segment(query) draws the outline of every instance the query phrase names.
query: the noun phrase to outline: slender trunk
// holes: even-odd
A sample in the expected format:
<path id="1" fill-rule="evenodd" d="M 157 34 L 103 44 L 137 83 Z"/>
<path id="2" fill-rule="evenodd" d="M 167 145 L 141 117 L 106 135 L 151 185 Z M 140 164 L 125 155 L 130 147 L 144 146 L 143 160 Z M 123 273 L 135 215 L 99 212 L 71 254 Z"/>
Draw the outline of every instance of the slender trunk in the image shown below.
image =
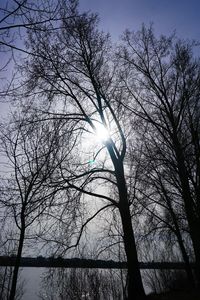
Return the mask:
<path id="1" fill-rule="evenodd" d="M 182 257 L 184 261 L 185 265 L 185 269 L 187 276 L 189 284 L 191 288 L 195 287 L 195 282 L 192 270 L 189 259 L 188 255 L 186 251 L 184 243 L 182 237 L 176 217 L 173 211 L 172 210 L 172 215 L 176 231 L 177 240 L 181 251 Z"/>
<path id="2" fill-rule="evenodd" d="M 176 137 L 174 141 L 175 147 L 178 170 L 178 171 L 181 184 L 183 201 L 184 201 L 186 215 L 187 217 L 189 227 L 191 239 L 193 244 L 193 246 L 196 262 L 195 274 L 196 274 L 198 286 L 200 286 L 200 239 L 199 235 L 200 221 L 194 207 L 194 201 L 191 195 L 190 186 L 187 171 L 185 166 L 184 157 L 179 143 L 177 138 Z"/>
<path id="3" fill-rule="evenodd" d="M 194 228 L 192 230 L 192 238 L 194 250 L 196 262 L 195 263 L 195 273 L 197 281 L 197 284 L 199 288 L 200 286 L 200 233 L 199 235 L 200 222 L 198 222 L 194 221 Z"/>
<path id="4" fill-rule="evenodd" d="M 186 251 L 180 232 L 177 233 L 177 238 L 182 255 L 183 259 L 185 263 L 185 269 L 187 276 L 189 284 L 191 288 L 195 287 L 195 282 L 191 266 L 190 265 L 189 258 Z"/>
<path id="5" fill-rule="evenodd" d="M 175 228 L 175 232 L 177 239 L 181 252 L 183 259 L 185 263 L 185 269 L 188 279 L 189 284 L 191 288 L 194 287 L 195 287 L 195 282 L 191 266 L 190 265 L 189 258 L 186 251 L 179 226 L 176 215 L 174 212 L 171 201 L 163 187 L 162 189 L 165 196 L 170 213 L 172 217 Z"/>
<path id="6" fill-rule="evenodd" d="M 145 294 L 139 267 L 137 252 L 132 224 L 132 222 L 128 200 L 126 184 L 123 169 L 123 165 L 116 170 L 118 184 L 119 196 L 119 210 L 121 218 L 123 231 L 123 238 L 126 256 L 127 257 L 128 279 L 128 300 L 140 300 L 145 298 Z"/>
<path id="7" fill-rule="evenodd" d="M 3 299 L 4 289 L 5 289 L 5 285 L 7 274 L 7 267 L 6 265 L 3 277 L 2 286 L 1 288 L 0 299 Z"/>
<path id="8" fill-rule="evenodd" d="M 11 283 L 13 272 L 13 267 L 10 267 L 9 270 L 9 276 L 7 288 L 7 292 L 6 299 L 9 300 L 9 296 Z"/>
<path id="9" fill-rule="evenodd" d="M 20 263 L 22 252 L 24 240 L 25 234 L 25 226 L 22 226 L 20 234 L 20 236 L 18 248 L 15 264 L 13 272 L 13 274 L 11 288 L 9 300 L 14 300 L 15 298 L 17 283 L 18 274 L 19 270 Z"/>

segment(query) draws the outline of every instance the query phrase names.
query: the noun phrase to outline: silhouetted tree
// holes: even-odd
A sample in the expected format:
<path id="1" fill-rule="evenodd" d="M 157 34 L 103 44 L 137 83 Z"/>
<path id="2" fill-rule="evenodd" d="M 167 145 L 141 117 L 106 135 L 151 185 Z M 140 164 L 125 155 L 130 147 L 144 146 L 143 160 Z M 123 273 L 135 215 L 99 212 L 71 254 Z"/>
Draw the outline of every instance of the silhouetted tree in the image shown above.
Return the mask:
<path id="1" fill-rule="evenodd" d="M 140 131 L 136 130 L 134 131 L 141 137 L 142 143 L 141 147 L 137 150 L 135 146 L 130 153 L 130 161 L 134 159 L 136 161 L 133 163 L 134 167 L 138 163 L 137 180 L 138 184 L 134 188 L 136 191 L 131 192 L 131 196 L 135 194 L 135 198 L 138 202 L 137 206 L 141 207 L 139 215 L 139 219 L 145 219 L 145 227 L 143 221 L 140 227 L 142 235 L 147 238 L 153 236 L 162 240 L 166 245 L 166 247 L 170 247 L 170 243 L 175 245 L 178 243 L 181 252 L 182 258 L 185 262 L 187 275 L 191 285 L 194 286 L 194 280 L 190 263 L 188 250 L 191 245 L 187 243 L 189 237 L 188 234 L 188 226 L 181 194 L 180 189 L 176 184 L 174 173 L 172 169 L 169 169 L 168 165 L 171 165 L 169 160 L 167 160 L 167 155 L 163 150 L 163 145 L 158 142 L 155 135 L 155 131 L 147 130 L 140 125 Z M 165 166 L 164 161 L 167 161 Z"/>
<path id="2" fill-rule="evenodd" d="M 0 52 L 1 56 L 0 71 L 2 75 L 0 93 L 0 102 L 5 102 L 14 91 L 16 92 L 18 85 L 17 76 L 14 70 L 17 61 L 30 55 L 35 55 L 34 53 L 28 52 L 24 44 L 24 39 L 27 30 L 40 30 L 42 25 L 45 24 L 54 29 L 58 27 L 62 17 L 61 11 L 63 6 L 73 14 L 73 8 L 77 1 L 73 0 L 66 1 L 60 0 L 49 0 L 47 1 L 37 0 L 33 2 L 29 0 L 12 0 L 8 1 L 2 1 L 0 4 Z"/>
<path id="3" fill-rule="evenodd" d="M 111 46 L 109 42 L 109 37 L 98 31 L 97 26 L 97 17 L 92 14 L 84 14 L 80 17 L 77 10 L 75 18 L 67 18 L 69 12 L 63 9 L 62 14 L 62 26 L 56 32 L 44 26 L 41 31 L 30 31 L 27 43 L 27 49 L 36 55 L 29 58 L 26 63 L 25 72 L 28 77 L 28 93 L 33 97 L 43 114 L 43 120 L 53 117 L 58 119 L 69 120 L 77 122 L 73 130 L 75 141 L 73 152 L 77 150 L 82 154 L 75 158 L 69 169 L 64 164 L 60 164 L 60 178 L 57 182 L 65 182 L 67 188 L 71 188 L 91 197 L 100 198 L 105 205 L 100 204 L 100 208 L 84 223 L 82 229 L 99 214 L 104 210 L 114 206 L 120 214 L 124 245 L 128 266 L 128 299 L 139 299 L 145 296 L 138 264 L 137 253 L 128 199 L 125 169 L 126 142 L 127 138 L 125 129 L 128 122 L 127 116 L 120 110 L 118 105 L 121 95 L 116 86 L 115 66 L 111 59 Z M 117 192 L 117 199 L 105 194 L 112 186 Z M 104 136 L 99 137 L 101 141 L 95 141 L 95 134 L 98 138 L 99 131 L 104 132 Z M 104 185 L 104 192 L 95 190 L 97 186 Z M 49 111 L 43 104 L 49 103 Z M 79 242 L 82 231 L 75 245 Z"/>
<path id="4" fill-rule="evenodd" d="M 51 184 L 51 178 L 54 174 L 59 166 L 60 158 L 60 147 L 58 131 L 59 125 L 58 123 L 39 124 L 33 120 L 32 123 L 26 123 L 22 114 L 20 117 L 12 116 L 16 119 L 1 131 L 1 153 L 5 158 L 5 164 L 7 164 L 7 176 L 3 176 L 1 182 L 1 203 L 7 212 L 7 217 L 14 221 L 19 231 L 19 238 L 17 250 L 16 261 L 14 269 L 10 294 L 10 300 L 15 298 L 18 273 L 24 242 L 27 230 L 32 224 L 51 209 L 55 205 L 55 196 L 58 191 L 57 186 Z M 65 207 L 67 207 L 67 195 L 64 191 L 63 196 L 65 199 Z M 63 208 L 60 202 L 60 211 Z M 56 209 L 55 216 L 56 218 Z"/>
<path id="5" fill-rule="evenodd" d="M 0 247 L 0 255 L 3 256 L 12 256 L 15 252 L 17 244 L 16 240 L 13 238 L 15 237 L 15 233 L 13 229 L 11 224 L 7 224 L 3 219 L 5 217 L 2 211 L 2 206 L 1 209 L 1 226 Z M 10 286 L 12 281 L 13 269 L 13 267 L 9 266 L 1 266 L 0 269 L 0 299 L 4 300 L 9 299 L 10 290 Z M 24 292 L 24 282 L 19 273 L 18 287 L 16 291 L 16 300 L 22 299 L 21 298 Z M 7 221 L 7 217 L 6 219 L 5 221 Z"/>
<path id="6" fill-rule="evenodd" d="M 131 103 L 124 99 L 123 105 L 131 112 L 139 117 L 142 122 L 148 124 L 146 137 L 148 134 L 148 130 L 155 133 L 153 139 L 155 144 L 159 144 L 157 156 L 160 163 L 160 170 L 162 170 L 162 165 L 168 168 L 168 174 L 171 174 L 180 192 L 183 202 L 195 255 L 196 261 L 196 274 L 199 281 L 200 279 L 200 247 L 199 230 L 200 226 L 199 201 L 199 157 L 199 83 L 200 73 L 199 62 L 192 54 L 192 45 L 182 41 L 178 41 L 172 37 L 167 38 L 164 35 L 157 39 L 154 34 L 152 28 L 147 28 L 143 26 L 142 30 L 136 33 L 127 31 L 124 36 L 123 41 L 125 45 L 122 46 L 118 54 L 121 59 L 122 73 L 122 82 L 123 86 L 127 91 L 127 95 L 131 95 L 133 100 Z"/>
<path id="7" fill-rule="evenodd" d="M 24 52 L 28 55 L 20 66 L 22 89 L 14 90 L 14 96 L 26 112 L 26 117 L 23 124 L 18 123 L 18 132 L 3 135 L 10 146 L 6 153 L 15 167 L 15 178 L 11 179 L 17 186 L 22 206 L 11 203 L 11 196 L 5 203 L 14 213 L 16 223 L 21 231 L 23 241 L 26 227 L 41 216 L 53 217 L 57 221 L 62 223 L 61 239 L 45 237 L 46 242 L 61 243 L 59 251 L 63 252 L 77 246 L 88 224 L 102 214 L 109 220 L 111 215 L 117 222 L 111 220 L 109 230 L 117 230 L 122 237 L 128 268 L 128 299 L 141 299 L 145 298 L 139 267 L 135 235 L 136 231 L 135 220 L 141 215 L 141 225 L 146 213 L 156 227 L 161 222 L 169 232 L 175 235 L 187 266 L 188 275 L 192 278 L 188 255 L 184 244 L 183 227 L 188 227 L 195 255 L 197 277 L 200 282 L 200 243 L 199 236 L 200 216 L 200 190 L 199 91 L 199 62 L 192 56 L 192 45 L 163 36 L 157 39 L 152 29 L 143 27 L 137 34 L 128 31 L 124 34 L 123 43 L 115 56 L 108 36 L 98 30 L 98 17 L 90 13 L 79 14 L 77 1 L 57 1 L 55 16 L 51 8 L 56 6 L 49 0 L 45 9 L 39 0 L 39 6 L 27 6 L 27 1 L 17 2 L 16 12 L 26 16 L 27 23 L 23 23 L 22 28 L 28 29 Z M 67 199 L 71 198 L 77 211 L 82 204 L 90 208 L 85 216 L 81 210 L 81 219 L 72 243 L 64 242 L 66 226 L 70 223 L 63 221 L 67 211 L 63 210 L 62 216 L 55 215 L 51 208 L 58 191 L 66 192 Z M 146 148 L 141 157 L 142 165 L 130 165 L 138 162 L 131 159 L 134 149 L 126 146 L 134 143 L 140 146 L 142 138 Z M 58 207 L 64 204 L 59 196 L 55 202 Z M 4 47 L 17 48 L 5 42 Z M 8 11 L 5 20 L 14 14 L 14 9 L 9 16 Z M 76 213 L 71 213 L 72 220 L 76 218 Z M 27 208 L 32 214 L 24 215 Z M 23 244 L 18 256 L 19 263 Z M 13 194 L 13 189 L 5 189 Z M 37 196 L 41 189 L 40 200 Z M 180 219 L 180 210 L 184 217 Z M 156 210 L 150 211 L 153 205 Z M 12 26 L 3 30 L 11 30 Z"/>

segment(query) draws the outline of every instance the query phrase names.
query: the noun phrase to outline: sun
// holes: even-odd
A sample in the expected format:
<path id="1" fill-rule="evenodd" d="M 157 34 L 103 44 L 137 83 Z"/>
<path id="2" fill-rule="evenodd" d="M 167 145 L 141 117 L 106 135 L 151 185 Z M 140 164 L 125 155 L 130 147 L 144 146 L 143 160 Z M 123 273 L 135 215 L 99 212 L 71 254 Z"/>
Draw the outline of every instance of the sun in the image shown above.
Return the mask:
<path id="1" fill-rule="evenodd" d="M 97 141 L 102 143 L 107 141 L 109 138 L 110 137 L 108 129 L 101 123 L 99 122 L 95 122 L 95 125 L 94 123 L 95 128 L 94 132 L 95 138 Z"/>

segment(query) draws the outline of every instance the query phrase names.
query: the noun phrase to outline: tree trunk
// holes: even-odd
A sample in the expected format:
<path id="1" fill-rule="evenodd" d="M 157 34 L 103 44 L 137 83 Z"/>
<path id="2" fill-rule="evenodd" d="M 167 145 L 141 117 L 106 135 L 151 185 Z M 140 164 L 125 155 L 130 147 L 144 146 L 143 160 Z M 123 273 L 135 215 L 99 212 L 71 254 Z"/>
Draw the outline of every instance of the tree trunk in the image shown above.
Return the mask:
<path id="1" fill-rule="evenodd" d="M 6 265 L 3 277 L 1 291 L 0 295 L 0 299 L 3 299 L 3 297 L 5 286 L 6 279 L 7 273 L 7 267 Z"/>
<path id="2" fill-rule="evenodd" d="M 121 220 L 122 220 L 123 234 L 124 245 L 127 259 L 128 277 L 128 300 L 134 299 L 137 300 L 144 299 L 145 295 L 141 277 L 137 255 L 137 251 L 136 248 L 131 219 L 130 213 L 128 205 L 124 205 L 124 202 L 121 206 L 120 210 Z"/>
<path id="3" fill-rule="evenodd" d="M 14 300 L 15 298 L 17 283 L 18 274 L 19 270 L 20 263 L 22 252 L 24 240 L 25 234 L 25 226 L 22 226 L 20 234 L 20 236 L 18 248 L 16 259 L 15 265 L 14 267 L 12 281 L 10 295 L 9 300 Z"/>
<path id="4" fill-rule="evenodd" d="M 177 137 L 175 137 L 174 140 L 175 149 L 177 162 L 179 176 L 181 184 L 183 201 L 184 201 L 186 215 L 187 217 L 190 233 L 191 238 L 193 245 L 194 252 L 196 261 L 196 265 L 195 272 L 198 286 L 200 286 L 200 236 L 199 231 L 200 225 L 200 221 L 198 217 L 198 213 L 195 210 L 192 196 L 191 195 L 190 187 L 186 166 L 185 168 L 184 156 Z"/>
<path id="5" fill-rule="evenodd" d="M 185 270 L 187 274 L 188 281 L 191 288 L 194 288 L 195 286 L 195 282 L 191 266 L 190 265 L 189 258 L 186 251 L 180 232 L 178 232 L 177 235 L 177 237 L 179 245 L 182 255 L 185 265 Z"/>
<path id="6" fill-rule="evenodd" d="M 172 217 L 175 228 L 175 232 L 177 239 L 181 252 L 185 265 L 185 270 L 187 274 L 189 284 L 191 288 L 195 287 L 195 282 L 193 274 L 188 255 L 186 251 L 179 226 L 176 215 L 174 212 L 171 201 L 163 187 L 162 190 L 165 196 L 170 213 Z"/>
<path id="7" fill-rule="evenodd" d="M 138 262 L 137 252 L 131 218 L 129 205 L 128 201 L 127 190 L 126 184 L 124 176 L 123 166 L 121 164 L 121 167 L 116 169 L 116 174 L 118 183 L 119 199 L 119 210 L 121 218 L 122 223 L 123 235 L 124 246 L 127 259 L 128 277 L 128 300 L 137 300 L 146 299 L 144 290 Z"/>
<path id="8" fill-rule="evenodd" d="M 10 293 L 10 289 L 12 278 L 13 273 L 13 269 L 12 265 L 9 269 L 9 276 L 8 280 L 7 291 L 6 300 L 9 300 Z"/>

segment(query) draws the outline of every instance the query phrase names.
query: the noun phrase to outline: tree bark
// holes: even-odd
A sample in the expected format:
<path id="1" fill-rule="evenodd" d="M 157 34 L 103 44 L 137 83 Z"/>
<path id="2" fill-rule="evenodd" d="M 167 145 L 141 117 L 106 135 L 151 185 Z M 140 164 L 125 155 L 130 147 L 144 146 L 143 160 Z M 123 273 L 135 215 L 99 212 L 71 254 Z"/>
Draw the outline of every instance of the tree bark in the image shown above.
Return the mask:
<path id="1" fill-rule="evenodd" d="M 195 287 L 195 282 L 192 270 L 187 252 L 182 237 L 178 222 L 176 215 L 174 212 L 171 201 L 168 197 L 168 196 L 163 187 L 162 189 L 163 193 L 165 196 L 170 213 L 172 217 L 175 228 L 175 232 L 180 249 L 185 265 L 185 269 L 188 279 L 189 284 L 191 288 Z"/>
<path id="2" fill-rule="evenodd" d="M 184 202 L 186 215 L 187 217 L 190 233 L 191 238 L 193 246 L 196 262 L 195 275 L 196 273 L 197 283 L 199 287 L 200 285 L 200 236 L 199 231 L 200 225 L 200 221 L 198 217 L 198 213 L 195 210 L 192 196 L 191 195 L 190 186 L 184 160 L 184 156 L 177 137 L 175 137 L 174 141 L 176 157 L 177 161 L 178 171 L 181 184 L 182 191 L 182 195 Z"/>
<path id="3" fill-rule="evenodd" d="M 177 238 L 182 255 L 185 265 L 185 270 L 187 274 L 188 281 L 191 288 L 194 288 L 195 286 L 195 282 L 191 266 L 190 265 L 189 258 L 186 251 L 182 238 L 180 231 L 178 232 L 177 233 Z"/>
<path id="4" fill-rule="evenodd" d="M 9 300 L 14 300 L 15 298 L 17 283 L 19 269 L 21 258 L 23 246 L 25 234 L 25 226 L 22 226 L 20 233 L 20 236 L 18 248 L 16 259 L 15 266 L 13 272 L 13 274 L 11 288 Z"/>
<path id="5" fill-rule="evenodd" d="M 116 175 L 118 184 L 119 198 L 119 210 L 121 218 L 122 223 L 123 235 L 124 246 L 127 259 L 128 277 L 128 300 L 134 300 L 132 299 L 139 300 L 146 298 L 140 272 L 138 258 L 133 229 L 132 225 L 132 221 L 130 213 L 130 209 L 128 201 L 127 189 L 125 180 L 124 175 L 123 165 L 116 167 Z"/>
<path id="6" fill-rule="evenodd" d="M 5 286 L 6 279 L 7 273 L 7 267 L 6 265 L 3 277 L 1 290 L 0 295 L 0 299 L 3 299 L 3 297 Z"/>

